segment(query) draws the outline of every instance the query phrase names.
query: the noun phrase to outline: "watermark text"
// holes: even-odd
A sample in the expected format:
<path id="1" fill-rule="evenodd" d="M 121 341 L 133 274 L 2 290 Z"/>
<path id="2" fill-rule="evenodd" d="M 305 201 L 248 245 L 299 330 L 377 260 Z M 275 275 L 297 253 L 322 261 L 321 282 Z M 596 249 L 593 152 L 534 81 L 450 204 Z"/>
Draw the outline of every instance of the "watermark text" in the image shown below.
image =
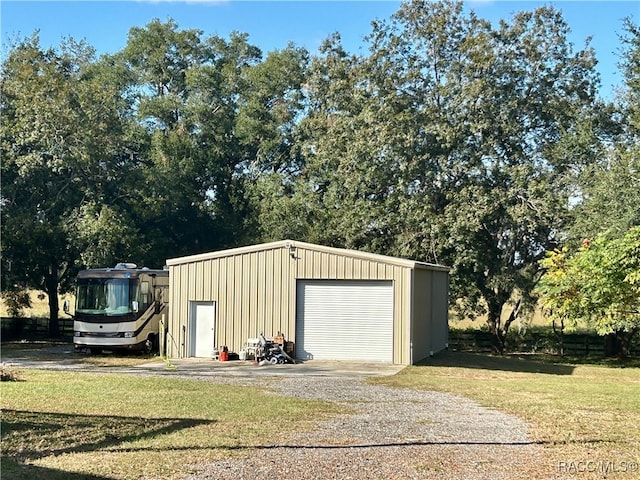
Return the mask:
<path id="1" fill-rule="evenodd" d="M 610 474 L 617 473 L 631 473 L 638 472 L 639 469 L 638 462 L 634 461 L 617 461 L 595 460 L 590 460 L 586 461 L 559 461 L 558 464 L 557 469 L 559 473 L 571 474 L 588 473 Z"/>

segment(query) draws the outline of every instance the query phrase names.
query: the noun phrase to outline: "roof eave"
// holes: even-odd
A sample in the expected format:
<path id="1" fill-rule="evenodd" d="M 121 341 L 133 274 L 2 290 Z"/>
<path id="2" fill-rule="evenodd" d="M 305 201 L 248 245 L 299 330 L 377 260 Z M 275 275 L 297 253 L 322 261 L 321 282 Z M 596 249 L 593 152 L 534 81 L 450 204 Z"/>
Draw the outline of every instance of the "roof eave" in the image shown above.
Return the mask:
<path id="1" fill-rule="evenodd" d="M 267 250 L 290 247 L 298 247 L 323 252 L 344 255 L 367 260 L 410 268 L 414 268 L 449 272 L 450 268 L 445 266 L 377 254 L 372 253 L 326 246 L 287 239 L 279 241 L 241 247 L 213 252 L 181 257 L 170 259 L 166 262 L 168 266 L 175 266 L 187 263 L 194 262 Z"/>

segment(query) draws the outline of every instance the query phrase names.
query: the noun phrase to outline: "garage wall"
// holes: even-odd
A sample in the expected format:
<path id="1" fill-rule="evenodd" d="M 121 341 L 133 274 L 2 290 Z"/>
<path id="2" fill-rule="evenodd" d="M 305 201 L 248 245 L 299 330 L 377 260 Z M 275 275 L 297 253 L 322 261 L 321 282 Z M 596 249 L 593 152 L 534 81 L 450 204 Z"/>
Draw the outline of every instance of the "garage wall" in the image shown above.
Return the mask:
<path id="1" fill-rule="evenodd" d="M 413 273 L 414 278 L 413 287 L 413 300 L 414 312 L 412 324 L 412 356 L 411 363 L 418 362 L 423 359 L 446 348 L 448 343 L 448 272 L 421 268 L 416 268 Z"/>
<path id="2" fill-rule="evenodd" d="M 429 356 L 431 350 L 432 320 L 432 313 L 431 309 L 432 297 L 432 272 L 424 270 L 416 270 L 412 273 L 414 278 L 413 285 L 413 304 L 414 308 L 412 322 L 412 341 L 411 364 Z"/>
<path id="3" fill-rule="evenodd" d="M 265 244 L 168 260 L 170 275 L 170 298 L 167 343 L 167 355 L 171 358 L 184 358 L 193 350 L 189 337 L 190 327 L 189 302 L 215 302 L 215 347 L 226 345 L 230 350 L 239 351 L 250 337 L 255 337 L 262 332 L 268 338 L 282 332 L 288 340 L 296 342 L 296 281 L 306 279 L 339 280 L 391 280 L 393 287 L 393 363 L 408 364 L 412 361 L 411 350 L 411 328 L 423 338 L 431 332 L 425 324 L 411 321 L 416 314 L 421 318 L 429 317 L 430 297 L 412 306 L 412 285 L 416 262 L 366 253 L 288 241 Z M 421 352 L 428 351 L 420 341 L 418 346 Z"/>
<path id="4" fill-rule="evenodd" d="M 449 283 L 449 275 L 447 271 L 434 271 L 431 272 L 433 277 L 432 300 L 431 306 L 432 312 L 432 349 L 435 353 L 448 347 L 448 305 Z"/>
<path id="5" fill-rule="evenodd" d="M 238 352 L 249 338 L 264 333 L 268 338 L 282 331 L 287 338 L 295 331 L 295 298 L 290 287 L 291 280 L 295 273 L 295 263 L 283 248 L 274 248 L 261 251 L 191 261 L 169 267 L 171 283 L 169 334 L 167 353 L 171 358 L 183 358 L 191 349 L 189 342 L 189 316 L 188 305 L 190 301 L 216 301 L 215 347 L 225 345 Z"/>

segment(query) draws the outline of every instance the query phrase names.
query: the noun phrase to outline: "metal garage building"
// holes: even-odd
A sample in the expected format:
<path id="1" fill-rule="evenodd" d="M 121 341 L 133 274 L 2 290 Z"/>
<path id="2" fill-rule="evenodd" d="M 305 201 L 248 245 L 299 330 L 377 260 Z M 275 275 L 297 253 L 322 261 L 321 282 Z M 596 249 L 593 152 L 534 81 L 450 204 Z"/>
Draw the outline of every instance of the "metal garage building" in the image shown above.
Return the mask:
<path id="1" fill-rule="evenodd" d="M 350 250 L 333 248 L 288 240 L 276 242 L 167 260 L 170 273 L 170 308 L 166 331 L 166 353 L 169 358 L 210 357 L 214 347 L 227 346 L 232 351 L 240 351 L 249 338 L 255 338 L 262 332 L 267 338 L 281 333 L 295 345 L 295 356 L 300 359 L 325 359 L 375 361 L 399 364 L 412 364 L 446 347 L 448 339 L 448 267 Z"/>

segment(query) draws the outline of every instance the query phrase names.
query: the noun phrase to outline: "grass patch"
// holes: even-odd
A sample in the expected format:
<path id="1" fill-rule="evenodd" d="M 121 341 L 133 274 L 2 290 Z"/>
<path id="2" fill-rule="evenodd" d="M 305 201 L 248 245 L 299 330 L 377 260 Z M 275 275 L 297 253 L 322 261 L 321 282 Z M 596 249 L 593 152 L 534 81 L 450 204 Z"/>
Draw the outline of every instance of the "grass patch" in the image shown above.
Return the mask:
<path id="1" fill-rule="evenodd" d="M 22 309 L 20 317 L 29 317 L 48 318 L 50 313 L 49 310 L 48 297 L 44 292 L 35 290 L 29 290 L 30 307 Z M 65 318 L 65 314 L 63 310 L 63 304 L 65 300 L 69 300 L 72 313 L 74 312 L 75 296 L 70 293 L 63 295 L 59 295 L 59 311 L 58 313 L 60 318 Z M 5 317 L 11 317 L 10 312 L 4 299 L 0 297 L 0 316 Z"/>
<path id="2" fill-rule="evenodd" d="M 623 467 L 640 461 L 640 371 L 636 362 L 614 363 L 607 365 L 579 365 L 551 362 L 552 357 L 517 356 L 495 357 L 490 355 L 453 352 L 447 352 L 430 359 L 425 365 L 408 367 L 395 376 L 371 378 L 370 382 L 382 385 L 440 391 L 468 397 L 485 406 L 515 415 L 526 421 L 530 427 L 530 436 L 545 449 L 547 461 L 544 465 L 532 465 L 532 478 L 546 478 L 563 473 L 561 465 L 576 465 L 580 462 L 596 462 L 588 465 L 598 467 L 595 472 L 580 472 L 580 478 L 601 478 L 606 465 Z M 620 471 L 606 478 L 635 478 L 638 472 Z"/>
<path id="3" fill-rule="evenodd" d="M 99 367 L 123 367 L 140 365 L 154 361 L 159 361 L 161 357 L 133 351 L 119 351 L 115 353 L 107 353 L 96 355 L 88 353 L 84 351 L 76 352 L 72 344 L 67 342 L 45 341 L 15 341 L 13 342 L 3 342 L 1 346 L 1 354 L 2 358 L 37 360 L 42 361 L 59 362 L 70 358 L 84 364 Z"/>
<path id="4" fill-rule="evenodd" d="M 334 405 L 323 402 L 280 397 L 263 393 L 253 388 L 222 385 L 201 381 L 160 377 L 138 377 L 127 375 L 24 370 L 22 382 L 2 384 L 2 477 L 18 479 L 45 478 L 54 480 L 84 478 L 136 479 L 148 476 L 166 478 L 178 472 L 185 473 L 199 463 L 245 453 L 252 447 L 283 442 L 291 432 L 313 428 L 315 421 L 328 415 L 338 413 Z"/>

